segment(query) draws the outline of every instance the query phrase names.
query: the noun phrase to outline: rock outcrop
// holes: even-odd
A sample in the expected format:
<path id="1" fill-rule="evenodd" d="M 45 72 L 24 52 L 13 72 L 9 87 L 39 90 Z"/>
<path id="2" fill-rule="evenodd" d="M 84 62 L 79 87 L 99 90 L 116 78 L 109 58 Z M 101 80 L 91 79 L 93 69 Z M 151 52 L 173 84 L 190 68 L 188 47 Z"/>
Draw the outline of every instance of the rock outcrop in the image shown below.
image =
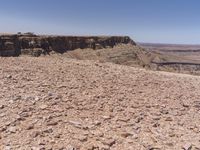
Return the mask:
<path id="1" fill-rule="evenodd" d="M 5 35 L 0 35 L 0 56 L 18 56 L 21 54 L 27 54 L 35 56 L 39 56 L 42 54 L 47 54 L 53 51 L 60 53 L 64 53 L 71 50 L 80 49 L 85 49 L 87 48 L 94 49 L 111 48 L 119 44 L 129 44 L 136 45 L 135 42 L 128 37 L 126 36 L 86 36 L 82 37 L 74 36 L 38 36 L 31 33 L 26 33 L 28 34 Z"/>

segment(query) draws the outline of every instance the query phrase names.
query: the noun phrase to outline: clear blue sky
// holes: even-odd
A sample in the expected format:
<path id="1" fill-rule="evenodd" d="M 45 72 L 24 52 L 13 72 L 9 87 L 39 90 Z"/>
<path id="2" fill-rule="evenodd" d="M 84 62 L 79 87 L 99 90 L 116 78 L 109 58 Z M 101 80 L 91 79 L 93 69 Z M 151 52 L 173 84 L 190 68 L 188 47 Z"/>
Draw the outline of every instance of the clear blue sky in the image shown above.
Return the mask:
<path id="1" fill-rule="evenodd" d="M 0 0 L 0 32 L 28 32 L 28 31 L 42 34 L 83 35 L 128 35 L 137 41 L 146 42 L 173 43 L 200 44 L 200 0 Z"/>

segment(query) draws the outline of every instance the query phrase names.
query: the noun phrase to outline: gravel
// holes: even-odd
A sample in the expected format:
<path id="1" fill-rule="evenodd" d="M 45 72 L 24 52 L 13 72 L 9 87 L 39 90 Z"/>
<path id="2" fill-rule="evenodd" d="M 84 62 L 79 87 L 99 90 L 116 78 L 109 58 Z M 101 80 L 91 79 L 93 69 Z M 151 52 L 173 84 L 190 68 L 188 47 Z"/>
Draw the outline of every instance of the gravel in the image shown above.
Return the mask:
<path id="1" fill-rule="evenodd" d="M 85 61 L 69 59 L 58 56 L 48 56 L 36 58 L 29 57 L 7 58 L 0 58 L 0 149 L 27 150 L 37 149 L 70 150 L 68 149 L 85 150 L 93 150 L 97 149 L 104 150 L 133 150 L 164 149 L 168 150 L 187 149 L 195 150 L 199 148 L 200 142 L 200 111 L 199 107 L 200 99 L 200 77 L 188 75 L 162 72 L 157 72 L 109 63 L 100 63 L 96 61 Z"/>

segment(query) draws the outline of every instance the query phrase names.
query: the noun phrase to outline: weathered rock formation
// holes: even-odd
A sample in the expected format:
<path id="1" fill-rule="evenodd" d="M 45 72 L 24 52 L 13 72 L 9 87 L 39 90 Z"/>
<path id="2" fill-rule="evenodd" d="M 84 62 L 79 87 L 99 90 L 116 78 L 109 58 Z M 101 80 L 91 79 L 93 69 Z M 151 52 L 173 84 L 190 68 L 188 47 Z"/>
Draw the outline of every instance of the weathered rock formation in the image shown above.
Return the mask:
<path id="1" fill-rule="evenodd" d="M 27 34 L 5 35 L 1 35 L 0 38 L 0 56 L 18 56 L 21 54 L 29 54 L 34 56 L 38 56 L 42 54 L 47 54 L 53 51 L 60 53 L 64 53 L 67 51 L 78 49 L 82 49 L 89 48 L 94 49 L 111 48 L 119 44 L 127 44 L 129 43 L 136 46 L 135 42 L 128 37 L 126 36 L 100 36 L 102 37 L 94 36 L 87 36 L 83 37 L 71 36 L 39 36 L 29 33 Z"/>

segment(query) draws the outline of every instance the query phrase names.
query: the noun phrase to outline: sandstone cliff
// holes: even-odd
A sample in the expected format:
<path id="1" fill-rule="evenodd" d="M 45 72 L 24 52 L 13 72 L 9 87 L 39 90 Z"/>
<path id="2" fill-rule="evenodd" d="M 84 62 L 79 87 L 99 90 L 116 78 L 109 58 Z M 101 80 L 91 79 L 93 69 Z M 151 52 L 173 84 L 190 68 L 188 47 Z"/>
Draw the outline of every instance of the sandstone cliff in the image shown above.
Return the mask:
<path id="1" fill-rule="evenodd" d="M 27 34 L 5 35 L 1 35 L 0 38 L 0 56 L 18 56 L 21 54 L 29 54 L 34 56 L 38 56 L 42 54 L 47 54 L 53 51 L 60 53 L 64 53 L 71 50 L 80 49 L 85 49 L 87 48 L 94 49 L 111 48 L 119 44 L 128 44 L 136 45 L 135 42 L 128 37 L 126 36 L 100 36 L 102 37 L 94 36 L 87 36 L 83 37 L 73 36 L 39 36 L 29 33 Z"/>

